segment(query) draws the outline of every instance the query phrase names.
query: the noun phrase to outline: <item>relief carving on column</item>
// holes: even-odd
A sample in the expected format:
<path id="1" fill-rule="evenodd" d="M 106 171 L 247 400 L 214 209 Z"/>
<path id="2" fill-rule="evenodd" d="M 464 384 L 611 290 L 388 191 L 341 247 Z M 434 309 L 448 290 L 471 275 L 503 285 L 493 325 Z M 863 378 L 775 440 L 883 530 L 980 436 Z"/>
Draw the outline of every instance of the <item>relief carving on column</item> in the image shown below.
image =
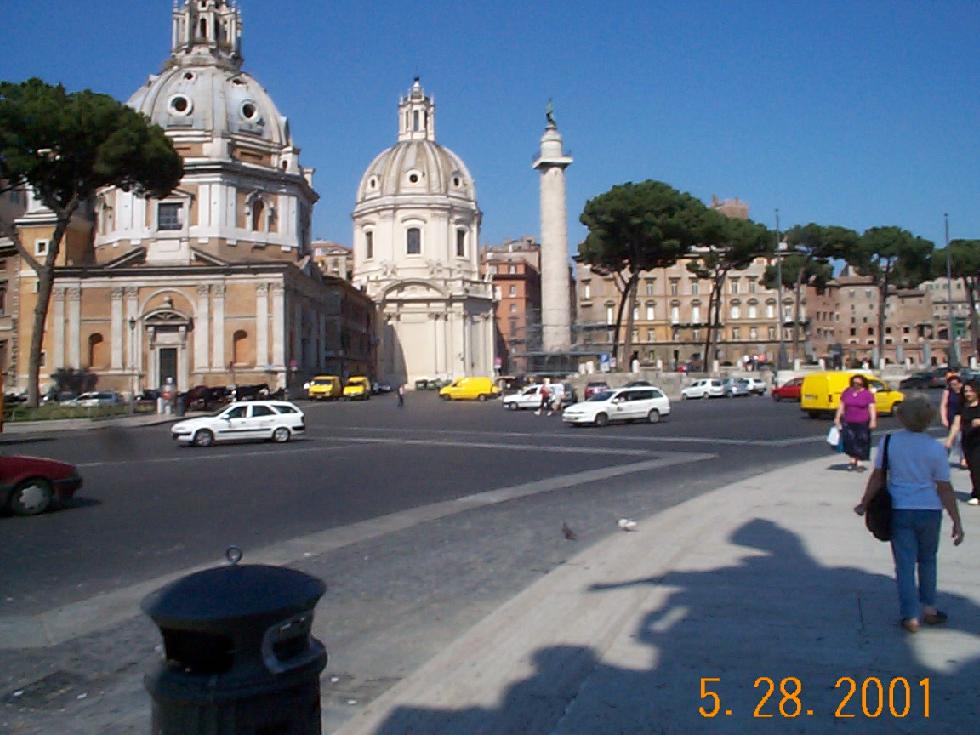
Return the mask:
<path id="1" fill-rule="evenodd" d="M 62 287 L 55 287 L 53 291 L 53 296 L 56 301 L 64 302 L 66 294 L 66 289 Z"/>
<path id="2" fill-rule="evenodd" d="M 81 293 L 81 287 L 72 287 L 67 289 L 67 293 L 69 300 L 74 301 L 80 301 Z"/>
<path id="3" fill-rule="evenodd" d="M 197 285 L 196 292 L 199 298 L 204 298 L 208 295 L 210 288 L 208 285 Z"/>
<path id="4" fill-rule="evenodd" d="M 115 287 L 111 289 L 111 299 L 114 301 L 121 301 L 123 297 L 124 293 L 124 289 L 121 287 Z"/>
<path id="5" fill-rule="evenodd" d="M 256 287 L 256 293 L 260 295 L 264 295 L 268 293 L 269 287 L 268 283 L 259 283 Z"/>
<path id="6" fill-rule="evenodd" d="M 213 294 L 216 298 L 223 299 L 225 295 L 225 285 L 222 283 L 218 283 L 211 287 Z"/>
<path id="7" fill-rule="evenodd" d="M 138 297 L 138 287 L 126 287 L 125 292 L 126 296 L 131 299 L 134 299 Z"/>

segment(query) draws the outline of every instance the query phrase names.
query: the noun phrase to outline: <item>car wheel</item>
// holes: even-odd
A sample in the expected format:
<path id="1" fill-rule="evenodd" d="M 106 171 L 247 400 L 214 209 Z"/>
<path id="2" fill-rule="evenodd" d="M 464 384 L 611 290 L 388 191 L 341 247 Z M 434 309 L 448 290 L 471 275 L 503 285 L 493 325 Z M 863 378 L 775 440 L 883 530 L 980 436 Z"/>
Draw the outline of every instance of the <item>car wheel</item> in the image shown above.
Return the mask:
<path id="1" fill-rule="evenodd" d="M 607 414 L 603 413 L 596 414 L 594 421 L 595 425 L 599 427 L 604 427 L 609 423 L 609 419 Z"/>
<path id="2" fill-rule="evenodd" d="M 505 404 L 505 408 L 512 411 L 516 411 L 518 407 L 516 403 L 515 402 L 512 402 Z"/>
<path id="3" fill-rule="evenodd" d="M 478 396 L 478 400 L 481 402 L 486 402 L 487 398 L 487 394 L 482 394 Z"/>
<path id="4" fill-rule="evenodd" d="M 440 398 L 445 401 L 449 401 L 450 400 L 450 396 L 446 395 L 440 395 Z"/>
<path id="5" fill-rule="evenodd" d="M 277 427 L 272 434 L 272 439 L 277 443 L 285 443 L 289 441 L 291 436 L 288 428 L 284 427 Z"/>
<path id="6" fill-rule="evenodd" d="M 53 494 L 50 483 L 41 478 L 33 478 L 22 482 L 15 487 L 10 498 L 10 507 L 13 513 L 20 516 L 30 516 L 42 513 L 51 505 Z"/>
<path id="7" fill-rule="evenodd" d="M 214 434 L 209 430 L 198 430 L 193 437 L 193 445 L 199 447 L 210 447 L 214 442 Z"/>
<path id="8" fill-rule="evenodd" d="M 649 423 L 654 424 L 659 423 L 661 419 L 661 415 L 657 409 L 652 409 L 648 414 L 647 419 Z"/>
<path id="9" fill-rule="evenodd" d="M 887 415 L 890 416 L 894 416 L 897 409 L 901 404 L 902 402 L 900 401 L 896 401 L 898 402 L 893 403 L 889 412 Z"/>
<path id="10" fill-rule="evenodd" d="M 682 400 L 688 400 L 689 398 L 689 396 L 687 394 L 683 393 L 681 395 Z"/>

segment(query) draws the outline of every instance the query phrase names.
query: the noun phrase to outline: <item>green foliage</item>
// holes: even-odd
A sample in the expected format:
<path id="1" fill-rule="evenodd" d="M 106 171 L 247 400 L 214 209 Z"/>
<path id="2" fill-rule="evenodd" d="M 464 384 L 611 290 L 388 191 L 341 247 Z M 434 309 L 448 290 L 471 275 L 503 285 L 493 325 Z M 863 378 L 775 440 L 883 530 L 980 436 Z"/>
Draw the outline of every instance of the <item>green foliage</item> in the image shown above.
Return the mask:
<path id="1" fill-rule="evenodd" d="M 934 251 L 932 259 L 932 277 L 946 277 L 946 257 L 948 251 L 950 260 L 950 274 L 954 278 L 977 279 L 980 275 L 980 240 L 973 240 L 957 239 L 949 242 L 948 249 L 941 249 Z"/>
<path id="2" fill-rule="evenodd" d="M 743 270 L 749 266 L 755 258 L 768 255 L 774 251 L 774 235 L 762 225 L 755 223 L 750 220 L 731 219 L 709 209 L 698 231 L 701 247 L 697 247 L 687 265 L 687 269 L 700 278 L 716 281 L 723 278 L 730 270 Z"/>
<path id="3" fill-rule="evenodd" d="M 588 228 L 588 235 L 579 248 L 580 260 L 599 270 L 612 273 L 626 270 L 635 273 L 645 270 L 670 266 L 695 243 L 699 222 L 707 208 L 690 194 L 680 192 L 664 182 L 649 180 L 642 182 L 621 184 L 588 201 L 579 220 Z"/>
<path id="4" fill-rule="evenodd" d="M 184 173 L 181 159 L 160 127 L 149 123 L 143 115 L 108 96 L 87 90 L 68 94 L 62 85 L 49 85 L 36 77 L 21 83 L 0 82 L 0 179 L 31 186 L 45 205 L 57 213 L 64 211 L 74 201 L 85 201 L 102 186 L 112 185 L 158 197 L 166 196 L 179 182 Z"/>
<path id="5" fill-rule="evenodd" d="M 876 284 L 886 283 L 898 287 L 915 287 L 929 278 L 931 271 L 931 258 L 933 243 L 896 226 L 872 227 L 861 235 L 846 257 L 849 263 L 855 267 L 859 274 L 872 277 Z"/>
<path id="6" fill-rule="evenodd" d="M 783 257 L 779 269 L 774 265 L 767 265 L 761 281 L 766 288 L 775 289 L 777 285 L 777 276 L 781 274 L 783 288 L 794 288 L 798 283 L 814 287 L 821 293 L 833 277 L 833 266 L 828 262 L 815 261 L 807 259 L 805 255 L 798 253 L 792 253 Z"/>

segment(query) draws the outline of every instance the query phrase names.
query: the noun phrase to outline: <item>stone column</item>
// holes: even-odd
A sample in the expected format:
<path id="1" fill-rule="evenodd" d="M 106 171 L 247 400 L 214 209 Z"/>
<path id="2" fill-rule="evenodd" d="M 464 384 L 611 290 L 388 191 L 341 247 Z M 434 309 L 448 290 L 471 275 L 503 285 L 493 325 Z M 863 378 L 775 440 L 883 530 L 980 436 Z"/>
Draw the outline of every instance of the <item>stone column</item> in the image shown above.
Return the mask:
<path id="1" fill-rule="evenodd" d="M 65 289 L 54 287 L 53 292 L 54 303 L 52 319 L 53 323 L 53 336 L 52 353 L 49 373 L 65 366 L 65 357 L 64 353 L 65 339 Z"/>
<path id="2" fill-rule="evenodd" d="M 275 283 L 271 285 L 272 305 L 272 365 L 281 370 L 285 365 L 285 354 L 284 335 L 285 325 L 284 321 L 285 315 L 285 308 L 284 289 L 282 283 Z"/>
<path id="3" fill-rule="evenodd" d="M 134 320 L 135 324 L 134 329 L 129 330 L 128 336 L 127 361 L 128 368 L 133 371 L 138 371 L 141 365 L 139 345 L 142 332 L 142 324 L 139 318 L 138 291 L 135 287 L 127 287 L 125 291 L 126 303 L 126 313 L 127 329 L 130 319 Z"/>
<path id="4" fill-rule="evenodd" d="M 256 288 L 256 367 L 260 369 L 270 364 L 268 338 L 268 296 L 269 286 L 265 283 L 259 283 Z"/>
<path id="5" fill-rule="evenodd" d="M 110 366 L 113 371 L 120 371 L 123 366 L 123 346 L 125 329 L 123 319 L 123 288 L 112 288 L 110 297 L 111 337 L 111 359 Z"/>
<path id="6" fill-rule="evenodd" d="M 225 326 L 224 307 L 225 287 L 223 282 L 212 286 L 213 305 L 212 320 L 212 341 L 211 364 L 213 369 L 222 370 L 226 369 L 224 338 Z"/>
<path id="7" fill-rule="evenodd" d="M 194 329 L 194 372 L 199 373 L 204 373 L 208 371 L 209 359 L 209 332 L 211 328 L 209 290 L 209 285 L 199 285 L 196 290 L 197 302 Z"/>
<path id="8" fill-rule="evenodd" d="M 69 366 L 77 369 L 81 367 L 81 360 L 80 356 L 81 348 L 80 322 L 81 316 L 81 290 L 78 286 L 67 289 L 68 301 L 68 360 Z"/>
<path id="9" fill-rule="evenodd" d="M 564 170 L 572 163 L 572 157 L 564 154 L 562 138 L 553 121 L 549 122 L 540 143 L 540 155 L 533 165 L 540 173 L 541 270 L 541 316 L 544 351 L 558 351 L 567 349 L 571 343 L 571 302 L 570 295 L 566 200 Z"/>

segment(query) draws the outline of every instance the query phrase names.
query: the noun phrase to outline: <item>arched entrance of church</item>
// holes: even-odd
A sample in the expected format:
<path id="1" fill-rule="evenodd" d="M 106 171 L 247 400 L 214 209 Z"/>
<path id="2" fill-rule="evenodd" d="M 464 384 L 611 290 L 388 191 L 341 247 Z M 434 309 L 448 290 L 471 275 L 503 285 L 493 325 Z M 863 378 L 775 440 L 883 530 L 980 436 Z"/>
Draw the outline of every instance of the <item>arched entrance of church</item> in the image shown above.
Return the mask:
<path id="1" fill-rule="evenodd" d="M 193 329 L 192 318 L 170 307 L 152 311 L 145 315 L 143 320 L 146 334 L 149 360 L 148 382 L 151 387 L 162 386 L 168 377 L 173 379 L 179 391 L 183 391 L 189 389 L 188 333 Z"/>

